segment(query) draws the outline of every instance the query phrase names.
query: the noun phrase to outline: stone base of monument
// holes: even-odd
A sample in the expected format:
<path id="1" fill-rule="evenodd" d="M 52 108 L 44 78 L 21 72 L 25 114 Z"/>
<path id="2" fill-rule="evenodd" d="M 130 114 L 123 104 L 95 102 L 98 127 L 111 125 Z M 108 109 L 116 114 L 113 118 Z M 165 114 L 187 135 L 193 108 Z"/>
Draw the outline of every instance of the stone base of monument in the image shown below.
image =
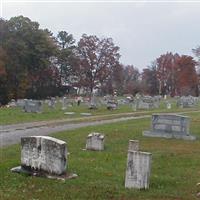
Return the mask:
<path id="1" fill-rule="evenodd" d="M 77 174 L 69 173 L 65 173 L 61 175 L 58 175 L 50 174 L 44 171 L 36 170 L 29 168 L 21 166 L 17 166 L 19 167 L 15 167 L 11 169 L 11 172 L 14 172 L 24 174 L 31 176 L 42 177 L 50 179 L 65 180 L 77 178 L 78 176 Z"/>
<path id="2" fill-rule="evenodd" d="M 160 131 L 143 131 L 143 136 L 154 137 L 170 138 L 180 139 L 194 141 L 192 140 L 196 140 L 196 137 L 192 135 L 185 135 L 178 133 L 173 132 L 175 133 L 160 132 L 162 131 L 158 132 Z"/>

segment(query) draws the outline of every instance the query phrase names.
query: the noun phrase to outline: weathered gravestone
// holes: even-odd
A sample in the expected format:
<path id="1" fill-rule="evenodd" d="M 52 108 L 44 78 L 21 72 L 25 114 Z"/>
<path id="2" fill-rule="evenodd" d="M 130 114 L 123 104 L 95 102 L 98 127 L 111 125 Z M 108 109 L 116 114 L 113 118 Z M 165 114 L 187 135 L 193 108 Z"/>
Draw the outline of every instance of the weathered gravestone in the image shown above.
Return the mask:
<path id="1" fill-rule="evenodd" d="M 108 111 L 109 110 L 113 110 L 117 109 L 118 105 L 118 103 L 114 100 L 110 99 L 109 101 L 108 99 L 107 106 Z"/>
<path id="2" fill-rule="evenodd" d="M 194 140 L 197 138 L 194 136 L 190 135 L 189 131 L 190 119 L 189 117 L 179 115 L 171 114 L 153 114 L 152 117 L 151 130 L 149 131 L 144 131 L 143 134 L 144 136 L 157 137 L 172 138 L 188 140 Z"/>
<path id="3" fill-rule="evenodd" d="M 171 109 L 171 103 L 167 101 L 166 103 L 166 107 L 167 109 Z"/>
<path id="4" fill-rule="evenodd" d="M 136 98 L 135 101 L 136 106 L 136 110 L 139 109 L 150 109 L 159 108 L 160 104 L 159 98 L 148 96 L 143 96 L 145 97 Z"/>
<path id="5" fill-rule="evenodd" d="M 51 97 L 51 98 L 48 103 L 48 105 L 49 107 L 54 109 L 56 104 L 56 98 L 55 97 Z"/>
<path id="6" fill-rule="evenodd" d="M 28 99 L 18 99 L 16 103 L 17 106 L 21 108 L 24 108 L 25 105 L 25 101 Z"/>
<path id="7" fill-rule="evenodd" d="M 67 151 L 65 142 L 52 137 L 44 136 L 32 136 L 30 137 L 25 137 L 21 138 L 21 166 L 26 169 L 32 169 L 44 171 L 50 174 L 54 174 L 59 175 L 65 173 L 67 164 L 66 151 Z"/>
<path id="8" fill-rule="evenodd" d="M 99 133 L 92 133 L 87 136 L 86 145 L 86 149 L 89 150 L 93 150 L 100 151 L 104 150 L 104 135 L 103 135 Z"/>
<path id="9" fill-rule="evenodd" d="M 196 106 L 198 102 L 197 102 L 195 97 L 191 96 L 184 96 L 180 97 L 177 101 L 177 106 L 181 108 L 186 108 L 195 107 Z"/>
<path id="10" fill-rule="evenodd" d="M 67 108 L 67 98 L 65 97 L 63 97 L 62 102 L 62 110 L 66 110 Z"/>
<path id="11" fill-rule="evenodd" d="M 151 153 L 146 152 L 134 151 L 128 151 L 127 165 L 125 179 L 125 187 L 128 188 L 144 189 L 148 189 L 149 187 L 149 183 L 151 167 Z"/>
<path id="12" fill-rule="evenodd" d="M 64 141 L 54 138 L 46 136 L 33 136 L 29 137 L 25 137 L 21 138 L 21 166 L 17 167 L 11 169 L 12 172 L 25 173 L 30 175 L 39 176 L 43 176 L 49 178 L 61 179 L 63 180 L 72 178 L 76 178 L 77 176 L 76 174 L 72 174 L 66 173 L 67 163 L 67 156 L 66 158 L 67 153 L 66 144 Z"/>
<path id="13" fill-rule="evenodd" d="M 41 101 L 33 100 L 25 100 L 25 103 L 23 109 L 25 112 L 29 112 L 38 113 L 42 112 L 42 103 Z"/>
<path id="14" fill-rule="evenodd" d="M 97 109 L 98 108 L 97 103 L 97 98 L 94 96 L 92 96 L 89 104 L 89 109 Z"/>
<path id="15" fill-rule="evenodd" d="M 139 141 L 137 140 L 129 140 L 128 152 L 129 151 L 139 151 Z"/>
<path id="16" fill-rule="evenodd" d="M 16 107 L 17 105 L 15 99 L 11 99 L 11 101 L 7 104 L 11 107 Z"/>

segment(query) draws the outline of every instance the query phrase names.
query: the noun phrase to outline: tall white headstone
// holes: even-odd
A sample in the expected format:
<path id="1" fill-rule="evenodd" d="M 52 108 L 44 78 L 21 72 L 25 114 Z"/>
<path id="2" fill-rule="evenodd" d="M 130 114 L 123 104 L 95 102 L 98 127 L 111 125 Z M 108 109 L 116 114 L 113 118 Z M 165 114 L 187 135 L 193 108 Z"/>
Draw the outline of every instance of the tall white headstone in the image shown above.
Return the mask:
<path id="1" fill-rule="evenodd" d="M 151 153 L 146 152 L 134 151 L 128 151 L 127 166 L 126 170 L 125 183 L 125 187 L 128 188 L 144 189 L 148 189 L 149 188 L 149 184 L 151 165 Z"/>

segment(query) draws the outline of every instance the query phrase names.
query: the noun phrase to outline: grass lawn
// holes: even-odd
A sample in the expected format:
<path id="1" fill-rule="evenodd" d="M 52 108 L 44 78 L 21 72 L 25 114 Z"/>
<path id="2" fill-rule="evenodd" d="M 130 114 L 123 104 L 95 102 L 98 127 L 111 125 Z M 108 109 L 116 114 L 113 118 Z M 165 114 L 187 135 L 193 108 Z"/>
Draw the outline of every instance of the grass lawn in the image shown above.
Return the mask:
<path id="1" fill-rule="evenodd" d="M 68 180 L 64 182 L 56 180 L 27 176 L 10 172 L 10 168 L 20 165 L 20 145 L 16 145 L 1 149 L 0 170 L 0 199 L 5 200 L 51 200 L 60 199 L 95 200 L 187 200 L 198 199 L 195 194 L 200 191 L 200 186 L 195 186 L 200 180 L 200 140 L 191 142 L 182 140 L 154 138 L 142 137 L 142 131 L 150 129 L 150 119 L 137 119 L 113 124 L 82 128 L 72 131 L 58 133 L 52 136 L 61 139 L 67 142 L 68 150 L 70 154 L 68 157 L 68 171 L 76 173 L 80 176 L 76 179 Z M 150 183 L 150 190 L 136 190 L 124 188 L 124 182 L 127 154 L 128 143 L 129 139 L 139 139 L 140 143 L 140 151 L 152 152 L 152 167 Z M 81 151 L 85 147 L 86 137 L 92 131 L 100 132 L 105 134 L 105 151 L 101 152 L 87 151 Z M 200 113 L 188 114 L 192 117 L 191 130 L 193 135 L 200 136 Z"/>
<path id="2" fill-rule="evenodd" d="M 200 104 L 197 108 L 191 108 L 181 109 L 176 107 L 176 102 L 172 99 L 171 98 L 172 108 L 173 109 L 167 110 L 162 100 L 161 105 L 159 109 L 147 110 L 149 111 L 141 110 L 136 111 L 138 112 L 133 111 L 131 105 L 120 105 L 118 109 L 112 111 L 106 110 L 106 106 L 102 106 L 95 110 L 90 110 L 89 111 L 88 106 L 82 104 L 81 106 L 74 105 L 73 107 L 68 107 L 66 111 L 61 110 L 61 104 L 58 103 L 55 109 L 52 109 L 45 105 L 42 113 L 27 113 L 23 112 L 20 108 L 0 108 L 0 125 L 11 124 L 27 122 L 41 121 L 65 119 L 74 119 L 82 117 L 79 113 L 88 113 L 88 112 L 92 114 L 92 116 L 98 116 L 127 113 L 131 113 L 135 114 L 139 112 L 143 111 L 147 113 L 162 112 L 179 112 L 192 110 L 200 108 Z M 65 112 L 75 112 L 75 114 L 73 115 L 64 115 Z M 84 117 L 85 119 L 88 117 Z"/>

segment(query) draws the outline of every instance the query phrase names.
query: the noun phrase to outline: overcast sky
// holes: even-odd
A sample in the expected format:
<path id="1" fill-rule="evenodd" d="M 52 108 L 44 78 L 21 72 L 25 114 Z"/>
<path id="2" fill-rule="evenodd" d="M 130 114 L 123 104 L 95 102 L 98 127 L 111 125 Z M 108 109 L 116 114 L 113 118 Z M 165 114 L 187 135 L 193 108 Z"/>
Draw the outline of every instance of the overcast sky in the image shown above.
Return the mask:
<path id="1" fill-rule="evenodd" d="M 169 51 L 175 53 L 192 55 L 192 49 L 200 45 L 200 1 L 195 3 L 166 2 L 127 2 L 91 2 L 78 3 L 66 2 L 45 2 L 41 3 L 28 0 L 19 2 L 3 0 L 2 15 L 4 19 L 8 19 L 11 17 L 21 15 L 28 17 L 32 20 L 39 22 L 42 28 L 48 28 L 56 35 L 58 31 L 64 30 L 73 34 L 77 41 L 83 33 L 89 34 L 94 34 L 100 37 L 113 37 L 114 43 L 120 47 L 121 61 L 124 64 L 131 64 L 140 69 L 144 68 L 148 65 L 160 55 Z"/>

